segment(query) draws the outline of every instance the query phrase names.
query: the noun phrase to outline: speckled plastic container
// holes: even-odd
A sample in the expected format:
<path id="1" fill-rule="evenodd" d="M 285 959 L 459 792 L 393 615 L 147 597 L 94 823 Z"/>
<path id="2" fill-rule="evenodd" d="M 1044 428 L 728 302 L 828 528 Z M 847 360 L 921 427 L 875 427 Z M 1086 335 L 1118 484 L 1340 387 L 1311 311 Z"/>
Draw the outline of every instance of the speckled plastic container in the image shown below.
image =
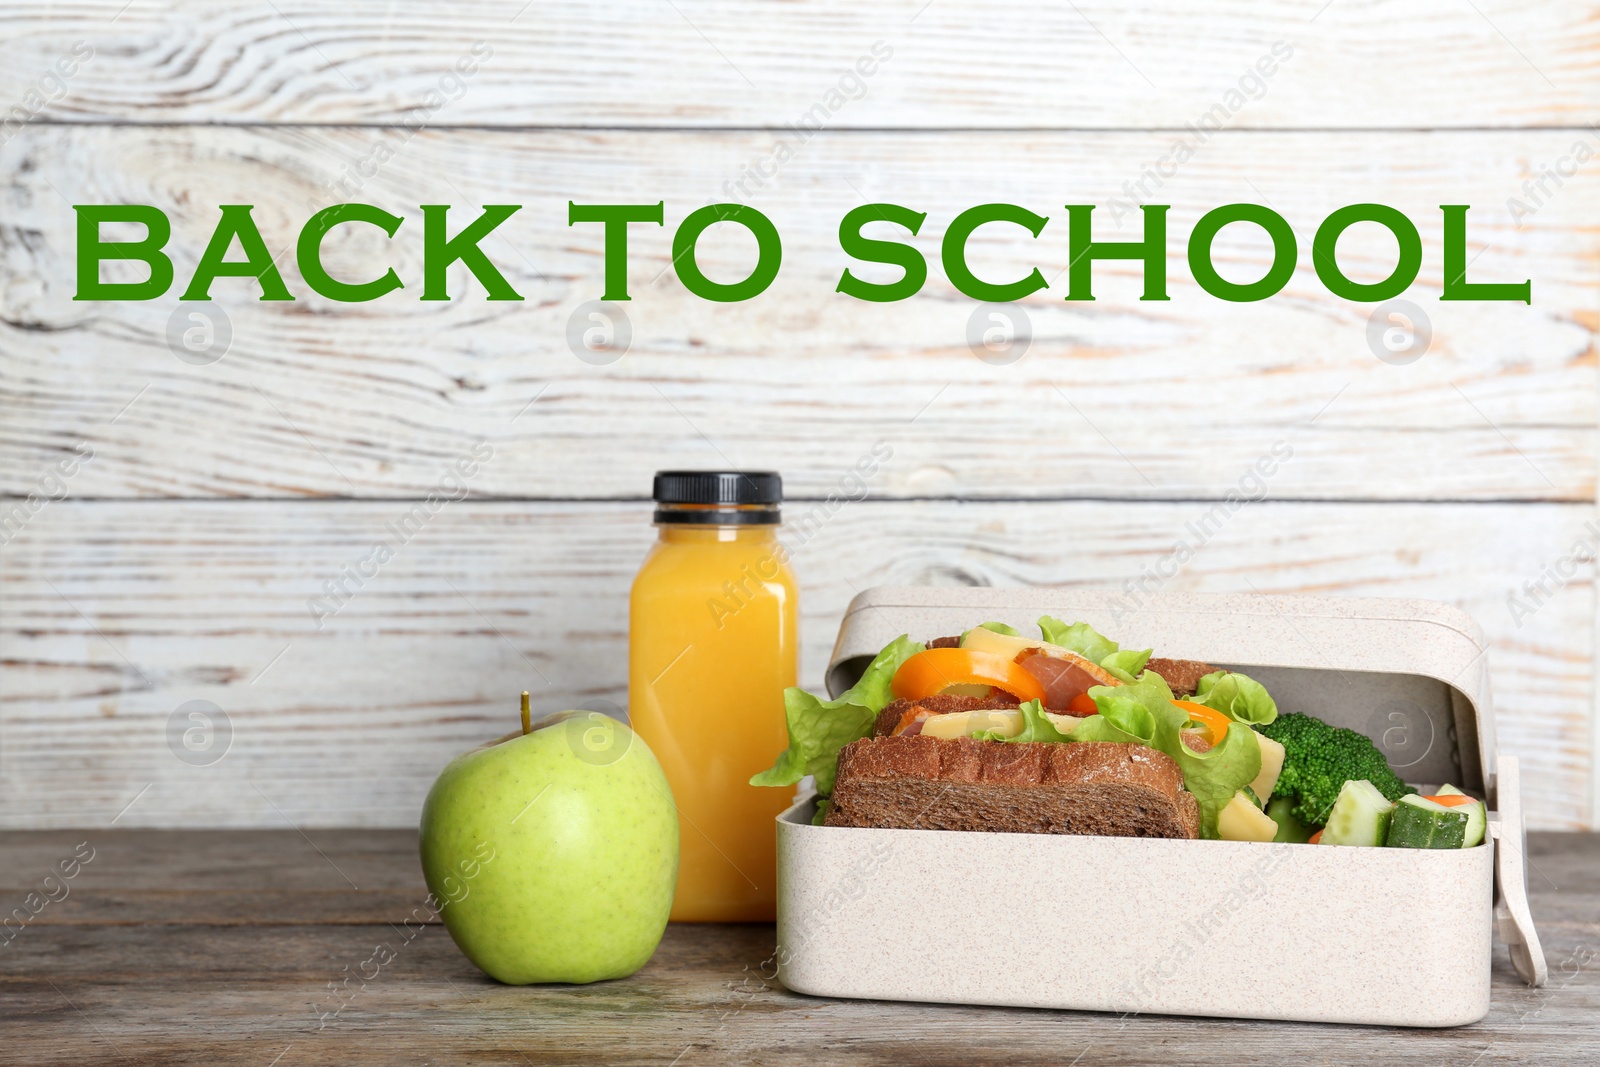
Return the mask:
<path id="1" fill-rule="evenodd" d="M 846 615 L 828 671 L 829 692 L 842 693 L 882 646 L 901 632 L 926 640 L 996 619 L 1031 633 L 1040 614 L 1088 622 L 1123 645 L 1245 670 L 1268 686 L 1284 711 L 1304 711 L 1372 735 L 1401 775 L 1415 785 L 1455 784 L 1490 801 L 1490 838 L 1474 849 L 1444 851 L 1100 837 L 812 827 L 813 800 L 804 796 L 778 820 L 778 977 L 793 991 L 822 996 L 1414 1026 L 1453 1026 L 1480 1020 L 1490 1007 L 1491 938 L 1496 925 L 1525 981 L 1543 984 L 1545 963 L 1528 909 L 1515 758 L 1496 756 L 1483 638 L 1471 619 L 1452 607 L 1423 601 L 1295 597 L 1165 596 L 1133 609 L 1117 594 L 1082 591 L 918 587 L 871 589 L 855 597 Z"/>

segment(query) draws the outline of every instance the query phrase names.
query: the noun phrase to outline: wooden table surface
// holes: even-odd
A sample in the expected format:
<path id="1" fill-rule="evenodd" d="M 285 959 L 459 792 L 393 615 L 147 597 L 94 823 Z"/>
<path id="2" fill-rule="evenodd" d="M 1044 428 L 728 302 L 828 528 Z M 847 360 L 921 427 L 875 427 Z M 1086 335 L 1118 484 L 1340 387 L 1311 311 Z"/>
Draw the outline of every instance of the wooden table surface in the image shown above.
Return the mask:
<path id="1" fill-rule="evenodd" d="M 1531 834 L 1533 908 L 1550 962 L 1550 984 L 1532 991 L 1515 978 L 1502 946 L 1495 946 L 1493 1010 L 1483 1023 L 1448 1031 L 1422 1031 L 816 999 L 789 993 L 771 980 L 772 926 L 672 926 L 647 968 L 629 979 L 582 987 L 505 987 L 485 979 L 459 954 L 440 925 L 405 922 L 426 909 L 414 834 L 406 831 L 85 831 L 0 833 L 0 901 L 30 917 L 25 924 L 13 919 L 0 946 L 0 1062 L 11 1064 L 239 1064 L 620 1063 L 970 1064 L 1001 1063 L 1321 1064 L 1380 1061 L 1395 1064 L 1600 1063 L 1600 835 Z"/>

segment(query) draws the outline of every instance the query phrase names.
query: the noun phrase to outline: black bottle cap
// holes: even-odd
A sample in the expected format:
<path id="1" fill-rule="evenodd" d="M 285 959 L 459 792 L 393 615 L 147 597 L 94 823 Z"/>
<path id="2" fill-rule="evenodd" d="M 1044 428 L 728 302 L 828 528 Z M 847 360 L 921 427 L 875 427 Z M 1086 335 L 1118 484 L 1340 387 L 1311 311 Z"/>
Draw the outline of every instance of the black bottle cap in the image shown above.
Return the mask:
<path id="1" fill-rule="evenodd" d="M 676 470 L 657 472 L 654 477 L 653 498 L 657 505 L 654 522 L 663 523 L 714 524 L 719 525 L 776 524 L 781 520 L 782 477 L 775 471 L 710 471 Z"/>

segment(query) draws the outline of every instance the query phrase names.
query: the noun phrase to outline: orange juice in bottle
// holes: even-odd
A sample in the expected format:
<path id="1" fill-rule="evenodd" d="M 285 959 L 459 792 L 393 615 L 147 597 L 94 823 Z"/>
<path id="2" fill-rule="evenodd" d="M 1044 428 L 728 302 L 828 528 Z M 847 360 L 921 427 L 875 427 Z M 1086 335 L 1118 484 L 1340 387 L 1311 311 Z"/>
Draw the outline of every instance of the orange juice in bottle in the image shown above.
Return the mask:
<path id="1" fill-rule="evenodd" d="M 797 683 L 797 587 L 777 535 L 782 480 L 776 472 L 664 471 L 654 477 L 658 539 L 638 572 L 631 590 L 629 634 L 629 719 L 664 768 L 678 808 L 682 848 L 672 921 L 771 921 L 775 910 L 775 817 L 790 804 L 789 792 L 748 785 L 750 776 L 769 767 L 788 744 L 782 690 Z"/>

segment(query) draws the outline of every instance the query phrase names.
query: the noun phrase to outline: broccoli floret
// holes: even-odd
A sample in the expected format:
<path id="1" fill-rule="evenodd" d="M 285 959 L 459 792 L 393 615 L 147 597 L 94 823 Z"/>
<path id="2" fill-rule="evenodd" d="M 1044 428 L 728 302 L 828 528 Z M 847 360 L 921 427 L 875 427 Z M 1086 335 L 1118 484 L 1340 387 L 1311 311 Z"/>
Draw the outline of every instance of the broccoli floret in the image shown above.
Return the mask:
<path id="1" fill-rule="evenodd" d="M 1368 780 L 1390 801 L 1418 791 L 1406 785 L 1391 769 L 1382 753 L 1368 737 L 1351 729 L 1337 728 L 1311 716 L 1297 713 L 1279 716 L 1274 722 L 1256 727 L 1259 732 L 1285 746 L 1283 769 L 1272 792 L 1293 798 L 1293 814 L 1305 823 L 1323 827 L 1345 781 Z"/>

